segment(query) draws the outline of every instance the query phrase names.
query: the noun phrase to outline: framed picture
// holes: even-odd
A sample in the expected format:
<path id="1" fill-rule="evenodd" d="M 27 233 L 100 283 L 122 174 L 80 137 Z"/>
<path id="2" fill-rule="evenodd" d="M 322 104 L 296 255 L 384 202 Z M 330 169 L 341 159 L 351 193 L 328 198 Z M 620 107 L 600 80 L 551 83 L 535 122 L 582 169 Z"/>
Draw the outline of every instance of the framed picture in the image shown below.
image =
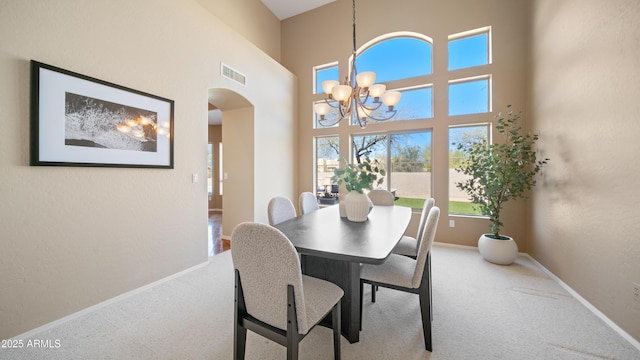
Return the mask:
<path id="1" fill-rule="evenodd" d="M 174 101 L 72 72 L 31 60 L 31 166 L 72 166 L 158 168 L 173 169 L 173 125 Z"/>

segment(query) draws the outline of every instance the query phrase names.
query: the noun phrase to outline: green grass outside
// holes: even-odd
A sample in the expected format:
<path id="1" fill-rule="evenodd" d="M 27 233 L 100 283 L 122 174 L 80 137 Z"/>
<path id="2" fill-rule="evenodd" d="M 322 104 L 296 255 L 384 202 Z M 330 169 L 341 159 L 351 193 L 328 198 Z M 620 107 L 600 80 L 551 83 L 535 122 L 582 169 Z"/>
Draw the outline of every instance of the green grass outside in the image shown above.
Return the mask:
<path id="1" fill-rule="evenodd" d="M 399 206 L 403 206 L 410 207 L 414 209 L 418 209 L 421 210 L 424 205 L 425 199 L 405 198 L 401 197 L 396 200 L 394 204 Z"/>
<path id="2" fill-rule="evenodd" d="M 468 215 L 476 215 L 480 216 L 482 215 L 479 209 L 477 209 L 475 205 L 469 202 L 454 201 L 449 201 L 449 214 Z"/>
<path id="3" fill-rule="evenodd" d="M 468 202 L 454 201 L 449 201 L 449 214 L 466 215 L 476 215 L 480 216 L 482 212 L 475 208 L 474 204 Z M 424 205 L 425 199 L 407 198 L 400 197 L 395 201 L 395 205 L 402 206 L 410 207 L 417 210 L 421 210 Z"/>

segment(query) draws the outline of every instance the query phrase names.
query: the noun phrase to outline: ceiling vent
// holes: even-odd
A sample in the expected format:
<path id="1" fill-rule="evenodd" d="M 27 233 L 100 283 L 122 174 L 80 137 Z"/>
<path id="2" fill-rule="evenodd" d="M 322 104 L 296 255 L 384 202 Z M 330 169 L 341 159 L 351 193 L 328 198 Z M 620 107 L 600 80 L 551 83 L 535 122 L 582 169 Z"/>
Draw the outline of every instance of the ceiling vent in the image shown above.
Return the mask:
<path id="1" fill-rule="evenodd" d="M 222 76 L 227 78 L 244 86 L 246 86 L 246 76 L 243 74 L 230 67 L 223 63 L 221 63 L 221 74 Z"/>

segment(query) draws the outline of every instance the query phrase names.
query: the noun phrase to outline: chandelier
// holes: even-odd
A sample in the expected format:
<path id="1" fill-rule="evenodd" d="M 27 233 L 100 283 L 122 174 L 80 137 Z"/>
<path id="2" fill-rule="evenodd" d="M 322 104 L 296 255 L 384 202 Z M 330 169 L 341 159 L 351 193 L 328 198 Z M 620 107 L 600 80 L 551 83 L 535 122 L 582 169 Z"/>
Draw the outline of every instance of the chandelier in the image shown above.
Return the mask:
<path id="1" fill-rule="evenodd" d="M 366 126 L 368 118 L 378 121 L 388 120 L 395 116 L 397 112 L 394 107 L 400 100 L 402 94 L 398 91 L 386 91 L 386 84 L 375 84 L 376 74 L 372 71 L 356 72 L 356 33 L 355 10 L 355 0 L 353 0 L 353 15 L 352 19 L 353 37 L 353 47 L 350 66 L 350 73 L 342 85 L 336 80 L 326 80 L 322 82 L 322 88 L 327 97 L 321 102 L 314 104 L 314 111 L 320 117 L 318 120 L 322 126 L 332 126 L 344 119 L 350 119 L 352 124 L 357 123 L 362 129 Z M 332 123 L 324 116 L 332 109 L 338 109 L 338 120 Z M 383 105 L 387 106 L 386 113 L 375 112 Z"/>

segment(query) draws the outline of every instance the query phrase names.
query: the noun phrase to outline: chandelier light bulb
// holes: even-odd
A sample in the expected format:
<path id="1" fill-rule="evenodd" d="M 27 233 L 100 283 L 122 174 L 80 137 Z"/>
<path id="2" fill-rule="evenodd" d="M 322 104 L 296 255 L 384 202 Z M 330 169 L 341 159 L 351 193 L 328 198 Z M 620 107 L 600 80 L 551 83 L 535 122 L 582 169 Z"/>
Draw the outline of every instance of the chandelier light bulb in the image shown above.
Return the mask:
<path id="1" fill-rule="evenodd" d="M 346 85 L 338 85 L 333 87 L 332 92 L 334 98 L 339 101 L 342 101 L 346 100 L 350 97 L 353 90 L 350 86 Z"/>
<path id="2" fill-rule="evenodd" d="M 385 93 L 386 89 L 386 85 L 382 84 L 375 84 L 370 87 L 369 88 L 369 92 L 371 96 L 375 98 L 379 98 Z"/>
<path id="3" fill-rule="evenodd" d="M 332 94 L 332 88 L 340 84 L 339 83 L 337 80 L 326 80 L 322 82 L 322 88 L 325 94 L 329 95 Z"/>
<path id="4" fill-rule="evenodd" d="M 329 104 L 322 102 L 318 103 L 317 102 L 314 106 L 315 113 L 321 117 L 327 114 L 331 108 Z"/>
<path id="5" fill-rule="evenodd" d="M 390 108 L 391 108 L 400 102 L 401 94 L 399 91 L 387 91 L 389 92 L 385 92 L 382 96 L 382 100 L 384 104 Z"/>
<path id="6" fill-rule="evenodd" d="M 376 76 L 375 72 L 370 71 L 366 71 L 364 72 L 358 73 L 356 76 L 356 82 L 360 88 L 368 88 L 374 84 L 376 77 Z"/>

